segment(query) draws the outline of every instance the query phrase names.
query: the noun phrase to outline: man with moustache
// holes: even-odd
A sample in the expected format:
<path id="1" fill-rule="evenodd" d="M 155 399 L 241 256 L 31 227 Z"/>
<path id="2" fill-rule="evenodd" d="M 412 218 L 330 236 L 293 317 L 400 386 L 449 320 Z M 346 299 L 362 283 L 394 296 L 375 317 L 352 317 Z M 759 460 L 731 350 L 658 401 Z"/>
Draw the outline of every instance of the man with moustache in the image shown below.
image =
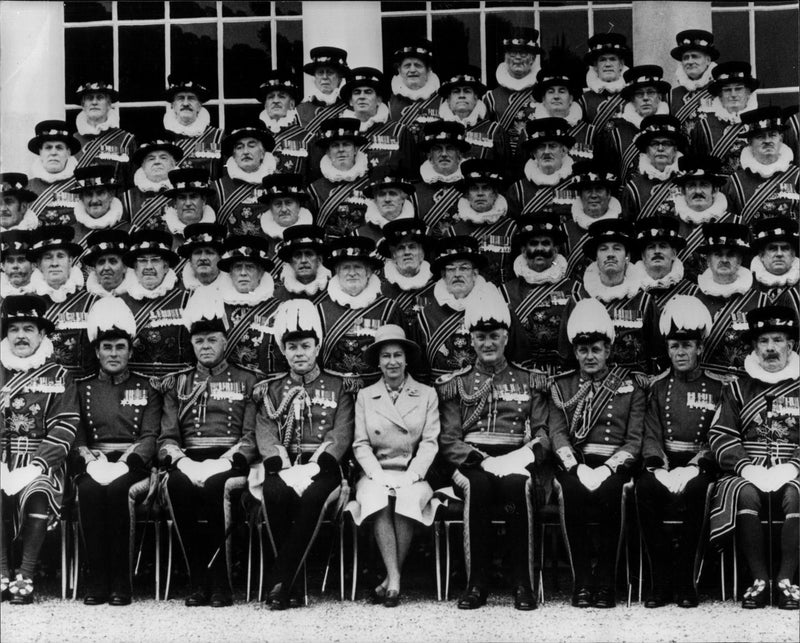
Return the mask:
<path id="1" fill-rule="evenodd" d="M 537 75 L 537 81 L 532 93 L 534 99 L 533 110 L 529 115 L 529 119 L 552 118 L 562 118 L 570 125 L 569 133 L 575 140 L 578 145 L 585 146 L 593 141 L 595 128 L 584 120 L 584 114 L 580 100 L 582 93 L 582 88 L 570 69 L 566 65 L 549 63 L 540 70 Z"/>
<path id="2" fill-rule="evenodd" d="M 281 285 L 276 288 L 274 297 L 281 302 L 289 299 L 302 298 L 309 299 L 317 305 L 325 293 L 331 274 L 330 270 L 323 265 L 326 251 L 325 233 L 323 229 L 315 225 L 296 225 L 285 230 L 283 242 L 277 249 L 277 256 L 283 263 L 280 276 Z"/>
<path id="3" fill-rule="evenodd" d="M 783 142 L 783 133 L 787 125 L 786 114 L 778 107 L 766 107 L 746 112 L 741 117 L 747 144 L 740 152 L 740 167 L 728 178 L 728 182 L 723 189 L 732 211 L 740 216 L 743 223 L 750 226 L 755 219 L 772 217 L 777 215 L 797 217 L 800 186 L 800 167 L 795 163 L 794 151 Z"/>
<path id="4" fill-rule="evenodd" d="M 623 34 L 609 33 L 596 33 L 587 41 L 587 52 L 582 59 L 587 66 L 585 81 L 587 89 L 580 99 L 586 121 L 594 126 L 594 132 L 602 132 L 608 122 L 622 107 L 625 100 L 621 93 L 626 84 L 623 75 L 631 63 L 632 53 Z"/>
<path id="5" fill-rule="evenodd" d="M 685 138 L 676 119 L 668 115 L 651 115 L 642 120 L 640 132 L 636 135 L 634 143 L 639 152 L 638 171 L 631 175 L 625 184 L 622 205 L 626 216 L 635 220 L 647 218 L 657 213 L 670 199 L 675 188 L 674 178 L 679 174 L 678 161 L 686 145 Z"/>
<path id="6" fill-rule="evenodd" d="M 509 157 L 513 158 L 517 150 L 520 135 L 524 132 L 529 110 L 528 106 L 532 100 L 532 91 L 539 68 L 537 59 L 542 50 L 538 43 L 539 31 L 532 28 L 520 28 L 502 39 L 503 59 L 498 65 L 495 73 L 498 86 L 486 93 L 483 99 L 488 109 L 506 133 L 509 145 Z"/>
<path id="7" fill-rule="evenodd" d="M 28 178 L 24 173 L 0 173 L 0 232 L 16 230 L 25 231 L 32 230 L 39 226 L 39 220 L 35 211 L 28 206 L 36 199 L 36 194 L 28 189 Z"/>
<path id="8" fill-rule="evenodd" d="M 13 295 L 27 294 L 34 291 L 35 283 L 30 283 L 33 271 L 33 264 L 27 256 L 29 250 L 32 243 L 31 233 L 23 230 L 15 230 L 7 232 L 0 232 L 0 283 L 0 299 Z"/>
<path id="9" fill-rule="evenodd" d="M 98 230 L 89 234 L 86 241 L 86 249 L 81 256 L 81 262 L 87 270 L 86 289 L 89 294 L 97 297 L 120 296 L 126 293 L 131 284 L 135 281 L 135 275 L 132 269 L 128 268 L 124 262 L 124 256 L 130 248 L 130 236 L 125 230 L 111 229 L 109 230 Z"/>
<path id="10" fill-rule="evenodd" d="M 757 108 L 757 101 L 753 93 L 759 86 L 759 81 L 752 76 L 750 63 L 734 61 L 722 63 L 714 68 L 712 72 L 713 80 L 707 89 L 714 98 L 701 105 L 695 119 L 690 123 L 691 131 L 690 148 L 697 154 L 708 154 L 721 160 L 724 174 L 729 174 L 738 169 L 741 150 L 747 143 L 741 118 L 742 113 Z"/>
<path id="11" fill-rule="evenodd" d="M 265 178 L 262 183 L 262 188 L 259 201 L 267 206 L 267 210 L 261 215 L 260 224 L 262 236 L 266 236 L 269 256 L 273 265 L 273 277 L 278 275 L 279 261 L 277 255 L 277 248 L 283 240 L 286 231 L 297 225 L 313 225 L 313 216 L 308 208 L 311 199 L 302 176 L 298 174 L 275 174 Z"/>
<path id="12" fill-rule="evenodd" d="M 164 195 L 171 200 L 164 209 L 163 226 L 173 237 L 173 250 L 183 243 L 187 226 L 198 223 L 211 224 L 216 223 L 216 213 L 208 202 L 213 193 L 207 172 L 202 168 L 191 167 L 172 170 L 168 174 L 169 181 L 172 187 L 164 191 Z"/>
<path id="13" fill-rule="evenodd" d="M 123 198 L 124 208 L 131 218 L 131 230 L 144 229 L 153 229 L 163 225 L 164 212 L 169 203 L 169 198 L 163 193 L 172 186 L 169 180 L 169 172 L 175 169 L 183 156 L 183 150 L 174 143 L 174 135 L 170 132 L 165 131 L 156 134 L 140 144 L 133 156 L 133 167 L 137 168 L 134 173 L 133 186 L 127 190 Z"/>
<path id="14" fill-rule="evenodd" d="M 184 243 L 177 250 L 178 255 L 186 261 L 181 271 L 181 282 L 184 288 L 191 293 L 193 297 L 215 297 L 225 285 L 225 279 L 221 277 L 219 262 L 223 251 L 223 247 L 226 237 L 226 227 L 213 223 L 193 223 L 185 227 Z"/>
<path id="15" fill-rule="evenodd" d="M 310 132 L 316 132 L 323 121 L 338 116 L 347 107 L 339 96 L 341 81 L 346 78 L 349 72 L 347 64 L 347 52 L 340 48 L 329 46 L 319 46 L 311 48 L 310 53 L 311 61 L 303 66 L 304 73 L 313 77 L 313 87 L 310 95 L 297 105 L 298 118 L 301 126 Z"/>
<path id="16" fill-rule="evenodd" d="M 567 276 L 567 259 L 558 251 L 565 241 L 559 217 L 556 213 L 538 213 L 520 218 L 512 247 L 517 250 L 512 266 L 515 277 L 506 281 L 501 287 L 501 293 L 520 322 L 527 344 L 521 356 L 516 356 L 517 361 L 528 368 L 551 375 L 561 371 L 567 356 L 560 354 L 559 333 L 568 304 L 574 297 L 577 283 Z"/>
<path id="17" fill-rule="evenodd" d="M 671 50 L 671 57 L 677 61 L 676 78 L 678 85 L 672 89 L 670 98 L 673 114 L 682 124 L 695 116 L 702 105 L 712 98 L 709 85 L 712 81 L 712 73 L 716 65 L 715 61 L 719 58 L 720 52 L 714 47 L 714 37 L 712 33 L 698 29 L 690 29 L 679 32 L 676 36 L 676 47 Z"/>
<path id="18" fill-rule="evenodd" d="M 388 103 L 390 118 L 406 126 L 412 134 L 419 135 L 425 123 L 436 119 L 438 115 L 440 82 L 439 78 L 433 70 L 434 58 L 432 41 L 422 38 L 409 38 L 392 54 L 392 64 L 397 74 L 391 78 L 391 96 Z"/>
<path id="19" fill-rule="evenodd" d="M 115 175 L 114 167 L 110 165 L 93 165 L 79 167 L 75 170 L 74 177 L 77 184 L 69 190 L 79 197 L 74 207 L 75 227 L 75 239 L 85 247 L 88 235 L 95 231 L 115 229 L 126 230 L 129 226 L 129 216 L 124 210 L 122 201 L 115 195 L 121 186 Z"/>
<path id="20" fill-rule="evenodd" d="M 779 306 L 768 306 L 747 312 L 747 339 L 752 350 L 745 361 L 746 374 L 725 388 L 709 434 L 710 445 L 723 473 L 716 490 L 711 513 L 710 536 L 712 543 L 719 544 L 734 531 L 740 552 L 744 555 L 753 580 L 752 585 L 744 592 L 742 607 L 746 609 L 764 608 L 771 596 L 777 595 L 779 609 L 794 610 L 800 609 L 800 589 L 794 582 L 798 570 L 800 519 L 800 475 L 798 423 L 800 364 L 796 350 L 798 338 L 798 316 L 792 309 Z M 773 594 L 768 586 L 773 573 L 767 553 L 761 521 L 766 503 L 772 503 L 768 516 L 782 515 L 784 519 L 780 532 L 780 550 Z"/>
<path id="21" fill-rule="evenodd" d="M 753 274 L 756 289 L 766 294 L 770 302 L 791 306 L 796 310 L 800 309 L 800 295 L 796 286 L 800 280 L 800 260 L 797 255 L 799 237 L 797 220 L 784 217 L 757 220 L 752 227 L 752 245 L 757 254 L 752 259 L 750 269 Z"/>
<path id="22" fill-rule="evenodd" d="M 65 369 L 52 359 L 53 347 L 48 335 L 53 329 L 52 322 L 45 317 L 46 301 L 34 295 L 18 295 L 5 298 L 2 302 L 0 356 L 0 408 L 3 443 L 0 482 L 2 486 L 2 514 L 0 524 L 3 545 L 0 549 L 0 591 L 5 599 L 17 605 L 34 603 L 34 581 L 39 554 L 46 537 L 47 528 L 61 513 L 65 481 L 65 463 L 79 424 L 79 408 L 77 392 L 73 381 Z M 17 567 L 9 555 L 15 548 L 7 546 L 17 539 L 21 540 L 22 557 Z"/>
<path id="23" fill-rule="evenodd" d="M 222 141 L 222 155 L 226 160 L 222 178 L 214 182 L 215 203 L 219 204 L 216 221 L 226 226 L 231 234 L 251 235 L 260 233 L 260 218 L 267 209 L 258 199 L 261 191 L 262 181 L 277 170 L 277 162 L 272 152 L 275 142 L 271 134 L 260 124 L 233 129 Z"/>
<path id="24" fill-rule="evenodd" d="M 165 93 L 166 108 L 163 120 L 164 129 L 175 134 L 175 142 L 183 152 L 182 167 L 201 168 L 214 180 L 219 177 L 221 169 L 221 142 L 224 132 L 210 124 L 210 114 L 203 105 L 209 95 L 208 90 L 195 80 L 170 73 L 168 77 L 168 86 Z"/>
<path id="25" fill-rule="evenodd" d="M 356 229 L 355 235 L 368 237 L 377 243 L 383 236 L 383 228 L 389 223 L 398 220 L 416 218 L 413 200 L 415 190 L 414 186 L 400 169 L 392 166 L 380 166 L 370 170 L 370 182 L 364 190 L 364 196 L 368 199 L 364 225 Z"/>
<path id="26" fill-rule="evenodd" d="M 73 224 L 74 220 L 73 208 L 77 197 L 68 191 L 75 185 L 73 174 L 77 164 L 75 157 L 81 147 L 77 139 L 73 137 L 71 131 L 66 122 L 57 120 L 48 120 L 37 123 L 35 127 L 35 135 L 28 143 L 28 150 L 36 156 L 29 172 L 30 179 L 27 188 L 37 196 L 29 206 L 37 215 L 43 225 Z"/>

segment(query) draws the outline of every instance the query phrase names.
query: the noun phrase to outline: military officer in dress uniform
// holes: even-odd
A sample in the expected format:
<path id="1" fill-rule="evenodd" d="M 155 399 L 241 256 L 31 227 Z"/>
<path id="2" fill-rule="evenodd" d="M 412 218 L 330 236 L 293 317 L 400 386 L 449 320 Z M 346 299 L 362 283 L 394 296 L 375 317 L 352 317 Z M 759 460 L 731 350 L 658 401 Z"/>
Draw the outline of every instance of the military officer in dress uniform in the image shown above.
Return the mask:
<path id="1" fill-rule="evenodd" d="M 77 115 L 75 123 L 77 131 L 75 137 L 81 144 L 81 150 L 76 156 L 79 168 L 95 164 L 110 165 L 114 170 L 114 176 L 121 182 L 127 181 L 131 173 L 130 160 L 136 145 L 134 135 L 120 128 L 120 114 L 117 106 L 119 94 L 111 83 L 98 80 L 87 80 L 78 87 L 75 94 L 82 109 Z"/>
<path id="2" fill-rule="evenodd" d="M 0 300 L 11 295 L 30 294 L 35 288 L 36 284 L 31 282 L 34 266 L 27 255 L 32 243 L 31 233 L 24 230 L 13 230 L 0 233 L 0 284 Z"/>
<path id="3" fill-rule="evenodd" d="M 41 546 L 44 542 L 48 524 L 60 515 L 64 488 L 65 462 L 74 439 L 79 421 L 78 397 L 74 382 L 65 369 L 52 359 L 53 346 L 48 336 L 54 325 L 45 317 L 46 301 L 36 295 L 18 295 L 5 298 L 2 307 L 2 341 L 0 345 L 0 409 L 2 413 L 2 450 L 0 454 L 0 486 L 2 490 L 2 546 L 0 550 L 0 590 L 4 600 L 10 598 L 12 604 L 31 604 L 34 598 L 34 579 Z M 22 543 L 22 559 L 16 568 L 11 565 L 8 529 L 13 521 L 13 539 L 19 538 Z"/>
<path id="4" fill-rule="evenodd" d="M 36 212 L 28 206 L 37 198 L 37 194 L 28 189 L 28 178 L 25 174 L 13 172 L 0 173 L 0 232 L 5 232 L 13 230 L 19 230 L 30 231 L 39 226 L 39 220 Z"/>
<path id="5" fill-rule="evenodd" d="M 547 414 L 545 397 L 535 391 L 533 373 L 507 362 L 505 355 L 511 323 L 510 310 L 495 289 L 484 296 L 471 299 L 465 309 L 464 324 L 470 334 L 470 341 L 477 358 L 474 365 L 439 378 L 436 383 L 440 401 L 440 453 L 451 470 L 457 493 L 464 501 L 464 549 L 467 568 L 467 588 L 458 601 L 458 609 L 477 609 L 486 603 L 492 550 L 491 522 L 497 506 L 506 522 L 508 541 L 506 545 L 512 570 L 514 607 L 519 610 L 534 610 L 537 604 L 533 593 L 532 526 L 538 495 L 534 489 L 533 467 L 542 463 L 550 446 L 542 420 Z"/>
<path id="6" fill-rule="evenodd" d="M 309 207 L 311 199 L 302 176 L 298 174 L 274 174 L 264 178 L 259 202 L 267 206 L 267 210 L 260 215 L 260 232 L 265 235 L 268 243 L 268 253 L 274 267 L 278 267 L 280 263 L 277 253 L 277 248 L 282 242 L 286 231 L 297 225 L 311 225 L 315 222 Z M 273 276 L 277 276 L 277 271 L 273 271 Z"/>
<path id="7" fill-rule="evenodd" d="M 616 606 L 614 588 L 616 552 L 619 538 L 621 493 L 640 457 L 646 396 L 629 370 L 621 366 L 609 367 L 608 360 L 615 338 L 614 326 L 602 303 L 594 299 L 579 301 L 567 320 L 567 334 L 580 367 L 556 378 L 552 383 L 549 405 L 549 435 L 561 468 L 556 477 L 563 494 L 566 527 L 575 577 L 572 605 L 581 608 L 611 608 Z M 597 547 L 597 565 L 592 571 L 590 547 L 594 535 Z M 597 522 L 599 526 L 587 532 L 589 522 Z"/>
<path id="8" fill-rule="evenodd" d="M 275 298 L 281 301 L 296 298 L 307 298 L 318 304 L 324 295 L 331 275 L 330 271 L 324 264 L 326 247 L 324 230 L 317 225 L 296 225 L 285 230 L 282 244 L 278 247 L 277 256 L 283 264 L 280 275 L 281 285 L 275 289 Z"/>
<path id="9" fill-rule="evenodd" d="M 704 340 L 713 324 L 707 308 L 694 296 L 679 295 L 666 304 L 658 325 L 666 341 L 671 366 L 652 382 L 645 418 L 642 454 L 644 469 L 636 481 L 636 498 L 640 525 L 650 565 L 651 587 L 644 604 L 649 608 L 661 607 L 674 600 L 681 607 L 696 607 L 698 600 L 694 585 L 694 563 L 703 524 L 707 491 L 715 476 L 716 466 L 708 445 L 707 433 L 721 394 L 724 378 L 699 366 Z M 676 535 L 667 531 L 663 521 L 676 515 L 683 520 Z M 679 543 L 677 553 L 672 548 L 673 538 Z"/>
<path id="10" fill-rule="evenodd" d="M 298 575 L 317 532 L 317 527 L 325 509 L 339 498 L 342 476 L 340 463 L 352 444 L 354 429 L 354 402 L 342 379 L 320 368 L 318 362 L 323 336 L 320 318 L 310 300 L 296 299 L 282 303 L 276 317 L 275 334 L 289 366 L 289 372 L 260 383 L 256 389 L 257 409 L 255 432 L 259 460 L 264 464 L 250 475 L 250 489 L 261 487 L 264 508 L 276 558 L 267 602 L 274 611 L 302 604 L 296 596 L 303 590 Z"/>
<path id="11" fill-rule="evenodd" d="M 382 230 L 386 224 L 398 220 L 416 218 L 413 198 L 416 188 L 399 168 L 391 166 L 378 166 L 370 171 L 370 181 L 363 193 L 367 200 L 367 206 L 364 217 L 365 223 L 354 231 L 356 235 L 370 238 L 377 243 L 383 236 Z"/>
<path id="12" fill-rule="evenodd" d="M 203 168 L 213 181 L 219 177 L 221 168 L 221 143 L 223 131 L 211 125 L 210 114 L 202 104 L 209 98 L 209 91 L 194 79 L 184 78 L 172 73 L 168 77 L 168 86 L 165 92 L 165 100 L 167 104 L 163 120 L 164 129 L 175 134 L 175 143 L 183 150 L 182 167 Z"/>
<path id="13" fill-rule="evenodd" d="M 800 259 L 797 255 L 798 241 L 798 221 L 786 217 L 776 217 L 755 221 L 752 230 L 752 246 L 757 253 L 752 259 L 750 267 L 757 289 L 766 293 L 770 301 L 794 307 L 797 311 L 800 307 L 800 295 L 796 287 L 800 278 Z"/>
<path id="14" fill-rule="evenodd" d="M 714 45 L 714 35 L 708 31 L 697 29 L 690 29 L 679 32 L 676 36 L 676 47 L 671 50 L 670 55 L 679 63 L 676 69 L 676 78 L 678 85 L 671 90 L 670 101 L 673 115 L 683 124 L 693 117 L 704 102 L 711 97 L 708 87 L 712 80 L 712 73 L 720 54 Z"/>
<path id="15" fill-rule="evenodd" d="M 745 112 L 742 117 L 747 144 L 740 152 L 740 167 L 729 177 L 727 185 L 723 189 L 732 211 L 740 215 L 742 222 L 750 226 L 755 219 L 779 216 L 799 217 L 800 167 L 796 164 L 795 152 L 783 142 L 783 133 L 786 128 L 786 115 L 777 107 L 766 107 Z"/>
<path id="16" fill-rule="evenodd" d="M 68 191 L 77 195 L 78 199 L 74 205 L 74 216 L 75 240 L 86 248 L 88 235 L 94 231 L 116 229 L 126 230 L 130 224 L 130 218 L 117 194 L 121 184 L 115 175 L 114 167 L 108 165 L 92 165 L 77 167 L 74 174 L 76 185 Z"/>
<path id="17" fill-rule="evenodd" d="M 621 93 L 625 85 L 624 75 L 632 61 L 632 53 L 623 34 L 609 32 L 595 34 L 587 41 L 587 51 L 583 59 L 587 67 L 585 81 L 587 89 L 580 99 L 586 121 L 594 126 L 594 132 L 602 132 L 611 117 L 622 109 L 625 99 Z"/>
<path id="18" fill-rule="evenodd" d="M 129 562 L 129 490 L 134 484 L 147 478 L 160 426 L 162 406 L 161 393 L 147 377 L 129 370 L 128 365 L 136 332 L 135 320 L 129 308 L 118 297 L 107 297 L 97 301 L 90 310 L 87 319 L 87 334 L 98 360 L 99 369 L 93 374 L 76 381 L 81 418 L 73 448 L 83 471 L 76 481 L 80 526 L 88 562 L 88 580 L 84 601 L 86 605 L 110 604 L 118 606 L 131 604 L 131 590 Z"/>
<path id="19" fill-rule="evenodd" d="M 746 559 L 753 581 L 743 596 L 742 607 L 748 609 L 765 607 L 771 595 L 770 579 L 774 578 L 779 608 L 797 610 L 800 606 L 800 589 L 794 582 L 798 571 L 800 519 L 800 400 L 798 393 L 800 362 L 796 350 L 798 338 L 798 316 L 792 309 L 778 306 L 768 306 L 748 312 L 748 337 L 752 350 L 745 362 L 746 375 L 728 385 L 723 391 L 721 403 L 709 431 L 710 445 L 724 475 L 717 485 L 711 514 L 710 537 L 715 544 L 735 530 L 738 547 Z M 775 577 L 769 565 L 761 519 L 766 512 L 771 524 L 773 511 L 783 515 L 784 522 L 780 530 L 779 566 Z M 768 512 L 761 511 L 765 504 L 770 505 Z"/>
<path id="20" fill-rule="evenodd" d="M 221 305 L 212 301 L 188 307 L 182 320 L 188 330 L 197 363 L 195 367 L 166 376 L 161 382 L 161 390 L 164 396 L 158 457 L 162 464 L 170 463 L 171 467 L 166 485 L 167 504 L 188 561 L 192 588 L 185 602 L 188 607 L 202 606 L 223 607 L 231 605 L 232 601 L 225 551 L 221 551 L 226 541 L 223 501 L 225 484 L 230 477 L 244 474 L 257 455 L 254 433 L 256 410 L 253 392 L 259 378 L 258 373 L 229 363 L 225 357 L 229 329 Z"/>
<path id="21" fill-rule="evenodd" d="M 41 223 L 47 225 L 70 224 L 74 222 L 73 210 L 77 197 L 69 191 L 76 183 L 73 176 L 77 163 L 75 156 L 81 148 L 80 142 L 74 136 L 65 121 L 49 120 L 37 123 L 34 136 L 28 143 L 28 150 L 36 156 L 30 168 L 28 189 L 37 195 L 29 206 L 37 215 Z"/>
<path id="22" fill-rule="evenodd" d="M 297 105 L 297 109 L 300 125 L 308 131 L 315 132 L 323 121 L 338 116 L 347 107 L 339 96 L 341 82 L 347 77 L 349 70 L 347 63 L 347 52 L 340 48 L 328 46 L 317 46 L 310 50 L 311 61 L 303 66 L 304 73 L 312 76 L 314 85 L 311 91 L 311 95 Z"/>
<path id="23" fill-rule="evenodd" d="M 431 41 L 421 38 L 408 38 L 403 45 L 393 52 L 392 61 L 396 75 L 391 78 L 391 96 L 388 102 L 390 118 L 406 126 L 413 135 L 419 136 L 425 123 L 438 119 L 440 79 L 433 70 L 434 62 L 433 45 Z"/>
<path id="24" fill-rule="evenodd" d="M 118 229 L 93 231 L 87 238 L 86 250 L 81 256 L 81 262 L 87 271 L 86 290 L 89 294 L 100 297 L 115 296 L 120 296 L 126 293 L 129 287 L 136 279 L 134 271 L 124 263 L 124 256 L 130 248 L 130 237 L 126 231 Z"/>

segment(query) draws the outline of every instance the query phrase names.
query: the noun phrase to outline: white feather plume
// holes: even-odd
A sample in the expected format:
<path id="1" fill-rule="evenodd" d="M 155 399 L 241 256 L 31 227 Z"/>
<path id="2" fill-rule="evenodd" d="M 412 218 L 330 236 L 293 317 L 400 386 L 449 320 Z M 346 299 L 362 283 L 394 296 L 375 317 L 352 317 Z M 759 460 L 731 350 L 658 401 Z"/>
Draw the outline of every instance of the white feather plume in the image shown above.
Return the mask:
<path id="1" fill-rule="evenodd" d="M 466 328 L 470 329 L 481 324 L 494 321 L 503 324 L 508 328 L 511 323 L 510 311 L 506 302 L 497 287 L 487 282 L 479 291 L 469 296 L 465 307 L 465 314 L 464 323 Z"/>
<path id="2" fill-rule="evenodd" d="M 612 344 L 615 339 L 615 331 L 613 322 L 604 305 L 598 300 L 594 298 L 588 298 L 578 301 L 567 322 L 567 335 L 571 344 L 578 335 L 589 334 L 600 334 L 606 336 Z"/>
<path id="3" fill-rule="evenodd" d="M 659 328 L 661 333 L 666 336 L 674 326 L 679 329 L 686 330 L 695 330 L 702 329 L 702 337 L 706 338 L 713 324 L 711 315 L 707 307 L 696 297 L 688 295 L 677 295 L 668 301 L 665 306 L 659 321 Z"/>
<path id="4" fill-rule="evenodd" d="M 122 299 L 114 296 L 99 298 L 88 312 L 86 320 L 88 337 L 91 342 L 95 341 L 99 333 L 116 328 L 126 333 L 132 338 L 136 336 L 137 330 L 135 318 L 132 312 Z"/>
<path id="5" fill-rule="evenodd" d="M 321 320 L 316 307 L 310 300 L 297 298 L 288 300 L 280 304 L 275 314 L 275 320 L 273 325 L 274 335 L 282 352 L 283 349 L 282 337 L 287 333 L 301 331 L 314 331 L 320 343 L 323 337 Z"/>
<path id="6" fill-rule="evenodd" d="M 223 299 L 216 297 L 211 297 L 203 295 L 199 296 L 195 293 L 189 300 L 182 314 L 182 321 L 185 327 L 190 330 L 193 324 L 200 321 L 205 320 L 211 321 L 217 319 L 221 319 L 226 330 L 229 330 L 229 323 L 225 312 Z"/>

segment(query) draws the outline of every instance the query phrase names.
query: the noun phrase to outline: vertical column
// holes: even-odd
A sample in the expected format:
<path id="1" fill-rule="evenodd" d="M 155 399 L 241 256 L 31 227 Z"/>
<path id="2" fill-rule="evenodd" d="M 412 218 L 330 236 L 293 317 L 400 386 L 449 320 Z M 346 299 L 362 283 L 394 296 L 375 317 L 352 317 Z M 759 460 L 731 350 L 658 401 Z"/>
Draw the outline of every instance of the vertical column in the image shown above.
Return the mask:
<path id="1" fill-rule="evenodd" d="M 641 0 L 636 0 L 632 3 L 633 39 L 634 62 L 638 65 L 647 64 L 656 64 L 664 69 L 665 79 L 671 80 L 676 63 L 670 56 L 670 51 L 675 45 L 675 37 L 678 32 L 686 29 L 697 28 L 711 31 L 711 2 L 678 1 L 660 2 Z"/>
<path id="2" fill-rule="evenodd" d="M 350 67 L 363 66 L 381 67 L 382 55 L 382 40 L 380 2 L 361 1 L 347 2 L 319 1 L 303 1 L 303 41 L 304 63 L 310 59 L 310 49 L 316 46 L 324 45 L 335 46 L 345 49 L 348 53 L 348 63 Z M 312 83 L 307 75 L 305 81 L 305 92 L 310 91 Z"/>
<path id="3" fill-rule="evenodd" d="M 64 119 L 65 71 L 64 19 L 63 2 L 36 2 L 5 0 L 0 2 L 0 121 L 0 170 L 5 171 L 21 171 L 27 173 L 32 158 L 27 149 L 27 141 L 33 136 L 35 124 L 44 119 Z"/>

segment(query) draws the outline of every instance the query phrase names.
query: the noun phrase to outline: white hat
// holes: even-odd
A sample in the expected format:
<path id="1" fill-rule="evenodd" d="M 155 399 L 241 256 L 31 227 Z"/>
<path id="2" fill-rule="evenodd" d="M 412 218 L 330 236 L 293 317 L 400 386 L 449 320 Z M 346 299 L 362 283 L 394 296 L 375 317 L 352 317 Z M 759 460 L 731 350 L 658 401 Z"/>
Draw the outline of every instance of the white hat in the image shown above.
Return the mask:
<path id="1" fill-rule="evenodd" d="M 115 337 L 126 336 L 131 340 L 136 336 L 137 330 L 135 318 L 132 312 L 122 299 L 114 296 L 102 298 L 95 302 L 89 311 L 86 320 L 87 335 L 91 342 L 108 337 Z"/>
<path id="2" fill-rule="evenodd" d="M 278 342 L 279 349 L 283 352 L 286 339 L 290 336 L 301 337 L 316 337 L 318 344 L 322 342 L 323 335 L 320 317 L 315 305 L 308 299 L 290 299 L 280 304 L 275 314 L 275 320 L 273 325 L 274 335 Z"/>
<path id="3" fill-rule="evenodd" d="M 511 318 L 508 306 L 496 286 L 488 283 L 473 297 L 469 297 L 465 309 L 464 325 L 471 332 L 475 330 L 492 330 L 500 328 L 508 329 L 511 324 Z"/>
<path id="4" fill-rule="evenodd" d="M 591 342 L 606 339 L 613 344 L 616 336 L 613 322 L 606 309 L 599 300 L 592 298 L 587 298 L 578 301 L 567 322 L 567 333 L 570 343 L 574 344 L 578 341 L 583 342 Z"/>
<path id="5" fill-rule="evenodd" d="M 204 332 L 222 332 L 227 334 L 229 325 L 222 300 L 214 297 L 210 298 L 196 293 L 189 300 L 182 314 L 182 322 L 191 335 Z"/>
<path id="6" fill-rule="evenodd" d="M 697 297 L 686 295 L 675 295 L 665 306 L 659 321 L 659 329 L 666 339 L 704 339 L 709 333 L 713 323 L 711 315 L 707 307 Z"/>

